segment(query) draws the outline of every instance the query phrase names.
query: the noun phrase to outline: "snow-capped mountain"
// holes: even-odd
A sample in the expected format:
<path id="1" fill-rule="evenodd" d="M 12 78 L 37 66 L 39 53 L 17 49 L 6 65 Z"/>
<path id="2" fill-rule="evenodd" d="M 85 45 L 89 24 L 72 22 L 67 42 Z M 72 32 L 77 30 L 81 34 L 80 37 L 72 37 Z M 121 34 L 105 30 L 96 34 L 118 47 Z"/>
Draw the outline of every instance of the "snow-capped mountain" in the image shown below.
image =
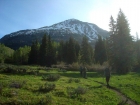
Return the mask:
<path id="1" fill-rule="evenodd" d="M 71 36 L 72 36 L 77 40 L 82 39 L 83 35 L 86 35 L 89 39 L 90 43 L 91 41 L 95 41 L 97 39 L 97 35 L 100 35 L 105 38 L 106 37 L 109 35 L 108 32 L 98 27 L 97 25 L 85 22 L 80 21 L 75 19 L 71 19 L 55 24 L 51 26 L 46 26 L 41 28 L 35 29 L 22 30 L 6 35 L 2 38 L 1 38 L 0 42 L 3 43 L 8 46 L 11 47 L 11 45 L 14 46 L 14 45 L 17 46 L 16 44 L 21 45 L 19 46 L 26 45 L 31 45 L 31 42 L 36 39 L 38 39 L 40 41 L 43 35 L 46 34 L 50 35 L 53 40 L 58 41 L 62 40 L 66 40 Z"/>

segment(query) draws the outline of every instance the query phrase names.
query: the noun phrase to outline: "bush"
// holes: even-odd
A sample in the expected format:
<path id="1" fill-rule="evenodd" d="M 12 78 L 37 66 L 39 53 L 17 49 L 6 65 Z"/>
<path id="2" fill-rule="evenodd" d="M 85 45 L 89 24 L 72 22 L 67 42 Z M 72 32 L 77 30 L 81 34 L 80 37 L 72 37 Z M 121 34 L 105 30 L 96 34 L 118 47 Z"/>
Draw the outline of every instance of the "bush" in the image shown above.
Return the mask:
<path id="1" fill-rule="evenodd" d="M 67 93 L 70 98 L 75 98 L 76 97 L 75 90 L 73 87 L 67 87 Z"/>
<path id="2" fill-rule="evenodd" d="M 52 95 L 48 94 L 46 96 L 46 100 L 45 100 L 47 105 L 54 103 L 53 102 L 53 100 Z"/>
<path id="3" fill-rule="evenodd" d="M 9 86 L 11 87 L 9 88 L 22 88 L 22 86 L 27 82 L 25 81 L 21 81 L 23 82 L 19 81 L 12 81 Z"/>
<path id="4" fill-rule="evenodd" d="M 65 97 L 66 95 L 67 94 L 63 91 L 57 91 L 55 94 L 56 96 L 61 97 Z"/>
<path id="5" fill-rule="evenodd" d="M 82 87 L 78 87 L 75 89 L 75 93 L 78 97 L 78 95 L 85 94 L 87 91 L 87 89 Z"/>
<path id="6" fill-rule="evenodd" d="M 8 66 L 2 71 L 5 73 L 16 73 L 17 69 L 15 66 L 10 66 L 12 65 Z"/>
<path id="7" fill-rule="evenodd" d="M 79 83 L 80 81 L 80 79 L 74 79 L 70 78 L 68 81 L 68 83 L 71 83 L 73 80 L 75 83 Z"/>
<path id="8" fill-rule="evenodd" d="M 0 84 L 0 94 L 2 94 L 2 90 L 3 88 L 2 84 Z"/>
<path id="9" fill-rule="evenodd" d="M 71 77 L 68 81 L 68 83 L 71 83 L 73 80 Z"/>
<path id="10" fill-rule="evenodd" d="M 45 84 L 40 86 L 39 89 L 39 91 L 46 92 L 47 92 L 51 91 L 55 89 L 56 85 L 52 83 L 45 83 Z"/>
<path id="11" fill-rule="evenodd" d="M 87 91 L 87 89 L 82 87 L 72 88 L 74 87 L 67 87 L 67 92 L 70 98 L 75 98 L 81 95 L 86 93 Z"/>
<path id="12" fill-rule="evenodd" d="M 79 83 L 80 81 L 80 79 L 74 79 L 75 83 Z"/>
<path id="13" fill-rule="evenodd" d="M 6 90 L 2 91 L 2 96 L 7 97 L 13 97 L 18 95 L 18 91 L 17 91 L 13 89 L 7 89 L 9 88 L 5 89 Z"/>
<path id="14" fill-rule="evenodd" d="M 53 105 L 53 98 L 51 94 L 47 93 L 45 98 L 42 98 L 37 105 Z"/>
<path id="15" fill-rule="evenodd" d="M 43 75 L 42 78 L 44 80 L 53 81 L 57 81 L 60 77 L 60 75 L 58 74 L 49 74 L 51 75 L 46 75 L 48 76 Z"/>

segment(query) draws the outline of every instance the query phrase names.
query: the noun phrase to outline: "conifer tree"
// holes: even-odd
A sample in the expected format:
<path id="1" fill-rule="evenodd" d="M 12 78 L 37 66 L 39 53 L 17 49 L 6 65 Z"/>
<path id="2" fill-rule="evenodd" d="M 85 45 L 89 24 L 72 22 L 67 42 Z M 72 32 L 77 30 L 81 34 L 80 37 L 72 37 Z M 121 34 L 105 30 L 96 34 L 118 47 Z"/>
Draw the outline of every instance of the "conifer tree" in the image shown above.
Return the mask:
<path id="1" fill-rule="evenodd" d="M 91 64 L 92 60 L 92 53 L 90 47 L 91 49 L 89 42 L 88 44 L 88 40 L 86 36 L 84 36 L 82 42 L 81 46 L 81 50 L 80 54 L 81 56 L 81 60 L 80 58 L 81 63 L 87 64 Z"/>
<path id="2" fill-rule="evenodd" d="M 48 39 L 46 35 L 47 34 L 45 34 L 42 39 L 42 43 L 41 43 L 39 52 L 40 58 L 39 60 L 40 62 L 39 61 L 40 65 L 46 66 L 47 60 L 47 43 Z"/>
<path id="3" fill-rule="evenodd" d="M 31 48 L 31 50 L 29 56 L 29 61 L 28 59 L 29 64 L 39 64 L 39 48 L 40 46 L 37 40 L 33 42 Z"/>
<path id="4" fill-rule="evenodd" d="M 110 35 L 111 35 L 115 34 L 116 28 L 116 22 L 112 16 L 110 18 L 109 28 L 110 26 Z"/>
<path id="5" fill-rule="evenodd" d="M 136 57 L 137 65 L 140 69 L 140 41 L 137 37 L 137 41 L 135 43 L 135 47 Z"/>
<path id="6" fill-rule="evenodd" d="M 117 73 L 122 74 L 124 74 L 128 72 L 132 68 L 133 62 L 133 48 L 132 50 L 133 44 L 132 37 L 130 35 L 130 30 L 128 22 L 123 12 L 120 10 L 118 14 L 117 20 L 116 27 L 115 31 L 113 33 L 113 25 L 111 25 L 111 29 L 110 27 L 112 33 L 109 38 L 108 41 L 109 41 L 108 44 L 108 50 L 109 50 L 108 52 L 110 65 L 115 69 L 116 69 Z"/>
<path id="7" fill-rule="evenodd" d="M 95 52 L 94 53 L 95 63 L 100 63 L 102 66 L 103 62 L 105 62 L 107 60 L 106 49 L 105 45 L 105 41 L 102 39 L 100 35 L 98 35 L 98 39 L 96 43 L 95 44 Z"/>
<path id="8" fill-rule="evenodd" d="M 47 46 L 46 59 L 46 65 L 50 67 L 54 62 L 55 64 L 55 51 L 53 45 L 52 44 L 54 43 L 52 43 L 50 35 L 48 37 Z"/>
<path id="9" fill-rule="evenodd" d="M 57 60 L 61 62 L 62 61 L 64 61 L 64 50 L 65 52 L 64 47 L 64 41 L 62 41 L 64 40 L 60 41 L 58 49 Z"/>
<path id="10" fill-rule="evenodd" d="M 70 37 L 68 42 L 67 51 L 67 63 L 69 64 L 73 64 L 71 63 L 76 62 L 76 56 L 75 43 L 73 38 L 71 37 Z"/>

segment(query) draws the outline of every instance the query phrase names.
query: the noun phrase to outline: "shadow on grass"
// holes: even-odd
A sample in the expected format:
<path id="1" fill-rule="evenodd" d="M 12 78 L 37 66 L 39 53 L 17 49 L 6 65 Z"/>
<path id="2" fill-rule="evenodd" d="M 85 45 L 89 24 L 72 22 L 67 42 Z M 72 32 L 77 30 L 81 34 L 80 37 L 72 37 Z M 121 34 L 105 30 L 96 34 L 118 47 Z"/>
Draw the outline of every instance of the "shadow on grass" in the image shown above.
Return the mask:
<path id="1" fill-rule="evenodd" d="M 92 86 L 88 88 L 90 89 L 98 89 L 103 87 L 103 85 L 98 85 L 100 86 Z"/>
<path id="2" fill-rule="evenodd" d="M 80 74 L 79 72 L 68 72 L 66 73 L 62 73 L 59 75 L 71 78 L 83 78 Z M 100 77 L 104 76 L 100 74 L 101 73 L 93 72 L 87 72 L 87 78 L 90 77 L 96 78 Z"/>
<path id="3" fill-rule="evenodd" d="M 2 73 L 0 74 L 11 75 L 16 75 L 23 76 L 28 75 L 35 76 L 39 76 L 53 74 L 59 74 L 60 76 L 64 76 L 70 78 L 83 78 L 83 76 L 81 76 L 79 72 L 75 71 L 60 72 L 55 71 L 57 72 L 46 71 L 48 72 L 39 72 L 37 75 L 31 72 L 21 73 Z M 103 77 L 103 73 L 93 72 L 87 72 L 87 78 L 90 77 L 96 78 Z"/>

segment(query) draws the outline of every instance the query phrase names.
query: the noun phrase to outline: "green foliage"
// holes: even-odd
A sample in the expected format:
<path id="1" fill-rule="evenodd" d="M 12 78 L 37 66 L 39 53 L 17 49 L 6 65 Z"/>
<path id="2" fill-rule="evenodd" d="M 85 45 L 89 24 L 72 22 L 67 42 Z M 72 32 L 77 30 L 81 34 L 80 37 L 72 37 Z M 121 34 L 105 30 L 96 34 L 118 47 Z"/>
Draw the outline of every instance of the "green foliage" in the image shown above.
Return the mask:
<path id="1" fill-rule="evenodd" d="M 100 63 L 102 66 L 103 62 L 105 62 L 107 59 L 106 51 L 105 40 L 102 39 L 100 35 L 98 35 L 98 39 L 96 43 L 95 44 L 95 48 L 94 55 L 95 61 L 96 63 Z"/>
<path id="2" fill-rule="evenodd" d="M 45 84 L 40 86 L 39 89 L 39 91 L 44 92 L 48 92 L 54 90 L 56 86 L 54 83 L 48 83 L 46 82 Z"/>
<path id="3" fill-rule="evenodd" d="M 23 82 L 19 81 L 12 81 L 9 85 L 10 88 L 22 88 L 23 86 L 26 82 L 27 81 L 21 81 Z"/>
<path id="4" fill-rule="evenodd" d="M 130 29 L 128 23 L 128 21 L 127 21 L 125 16 L 123 12 L 120 9 L 117 20 L 117 24 L 115 26 L 115 30 L 113 25 L 111 27 L 111 33 L 112 33 L 109 38 L 108 41 L 108 56 L 110 65 L 115 69 L 117 73 L 122 74 L 128 73 L 131 70 L 134 63 L 133 60 L 133 44 L 132 37 L 130 35 Z M 111 23 L 109 24 L 114 24 L 115 23 Z M 113 21 L 112 19 L 111 22 Z"/>
<path id="5" fill-rule="evenodd" d="M 39 49 L 40 45 L 37 40 L 36 41 L 32 43 L 31 50 L 29 55 L 28 62 L 30 64 L 39 64 Z"/>
<path id="6" fill-rule="evenodd" d="M 2 90 L 3 88 L 2 84 L 0 84 L 0 96 L 2 94 Z"/>
<path id="7" fill-rule="evenodd" d="M 80 81 L 80 79 L 74 79 L 75 83 L 79 83 Z"/>
<path id="8" fill-rule="evenodd" d="M 136 67 L 137 65 L 136 69 L 139 69 L 140 67 L 140 40 L 138 38 L 137 40 L 134 44 L 135 46 L 135 50 L 136 62 L 137 60 Z"/>
<path id="9" fill-rule="evenodd" d="M 69 40 L 64 43 L 65 42 L 61 41 L 59 46 L 58 49 L 58 53 L 57 57 L 58 61 L 63 61 L 67 63 L 68 64 L 72 64 L 73 62 L 77 62 L 78 60 L 79 53 L 80 51 L 80 47 L 79 43 L 75 40 L 74 41 L 73 37 L 70 37 Z"/>
<path id="10" fill-rule="evenodd" d="M 58 91 L 54 93 L 56 94 L 55 95 L 59 97 L 66 97 L 66 92 L 62 91 Z"/>
<path id="11" fill-rule="evenodd" d="M 86 93 L 87 91 L 87 89 L 83 87 L 80 86 L 75 89 L 75 94 L 78 96 Z"/>
<path id="12" fill-rule="evenodd" d="M 53 105 L 53 98 L 51 94 L 47 93 L 46 97 L 40 100 L 38 104 L 39 105 Z"/>
<path id="13" fill-rule="evenodd" d="M 80 79 L 77 79 L 69 78 L 68 83 L 72 83 L 74 80 L 75 83 L 79 83 L 80 81 Z"/>
<path id="14" fill-rule="evenodd" d="M 29 46 L 23 46 L 25 47 L 20 47 L 19 49 L 14 52 L 13 56 L 13 60 L 15 64 L 28 64 L 28 61 L 29 53 L 31 49 Z"/>
<path id="15" fill-rule="evenodd" d="M 2 96 L 4 96 L 10 98 L 11 98 L 18 95 L 18 94 L 17 90 L 13 89 L 4 89 L 6 90 L 2 92 Z"/>
<path id="16" fill-rule="evenodd" d="M 0 63 L 9 62 L 11 62 L 13 52 L 15 51 L 11 49 L 10 48 L 5 46 L 6 45 L 0 44 Z"/>
<path id="17" fill-rule="evenodd" d="M 48 75 L 43 75 L 42 78 L 43 80 L 52 81 L 57 81 L 60 77 L 60 75 L 58 74 L 50 74 Z"/>
<path id="18" fill-rule="evenodd" d="M 72 83 L 73 79 L 71 78 L 69 78 L 68 81 L 68 83 Z"/>
<path id="19" fill-rule="evenodd" d="M 40 51 L 39 49 L 40 53 L 39 56 L 40 54 L 40 59 L 39 62 L 40 60 L 40 65 L 46 66 L 50 66 L 49 67 L 53 64 L 55 63 L 55 53 L 56 53 L 52 42 L 50 36 L 48 36 L 44 35 L 42 39 L 42 42 L 40 46 Z"/>
<path id="20" fill-rule="evenodd" d="M 46 96 L 46 104 L 49 105 L 49 104 L 53 104 L 53 100 L 52 95 L 48 94 Z"/>
<path id="21" fill-rule="evenodd" d="M 87 91 L 87 89 L 83 87 L 80 86 L 76 88 L 71 87 L 67 87 L 67 94 L 68 94 L 70 98 L 75 98 L 81 95 L 86 93 Z"/>
<path id="22" fill-rule="evenodd" d="M 89 43 L 88 44 L 88 40 L 86 36 L 84 36 L 82 41 L 80 55 L 81 55 L 80 62 L 83 63 L 87 64 L 91 64 L 93 60 L 93 50 Z"/>
<path id="23" fill-rule="evenodd" d="M 105 84 L 105 81 L 102 76 L 103 72 L 99 73 L 95 72 L 89 72 L 87 73 L 88 77 L 88 79 L 80 78 L 79 71 L 67 71 L 67 73 L 60 72 L 53 70 L 49 72 L 45 70 L 39 70 L 42 75 L 58 73 L 61 75 L 61 79 L 58 80 L 60 81 L 55 81 L 55 87 L 52 91 L 53 85 L 49 85 L 45 86 L 46 81 L 42 81 L 41 79 L 41 75 L 36 76 L 32 75 L 21 75 L 15 74 L 17 75 L 12 75 L 5 73 L 4 74 L 0 73 L 0 83 L 2 86 L 2 92 L 0 95 L 0 104 L 4 105 L 5 104 L 20 104 L 27 105 L 25 104 L 44 105 L 48 105 L 47 103 L 51 102 L 50 105 L 71 104 L 81 105 L 86 104 L 90 105 L 94 104 L 99 105 L 97 104 L 113 105 L 117 104 L 121 102 L 120 97 L 112 90 L 105 87 L 105 86 L 95 82 L 94 81 L 104 82 Z M 139 86 L 140 88 L 139 80 L 140 74 L 138 73 L 129 73 L 131 74 L 123 75 L 113 75 L 111 76 L 110 85 L 117 88 L 120 91 L 128 97 L 137 102 L 137 104 L 140 104 L 139 93 Z M 14 81 L 16 82 L 21 81 L 18 83 L 22 83 L 22 81 L 28 81 L 21 87 L 23 88 L 10 88 L 9 85 Z M 32 68 L 32 70 L 36 70 L 37 68 L 38 67 L 33 66 L 27 68 Z M 77 79 L 81 79 L 79 83 L 75 83 L 76 78 Z M 72 77 L 72 82 L 68 84 L 68 80 Z M 21 68 L 23 67 L 19 66 L 17 67 Z M 51 83 L 47 81 L 48 84 Z M 49 90 L 44 90 L 45 88 Z M 46 97 L 47 94 L 50 95 Z M 30 70 L 26 71 L 29 72 Z M 51 89 L 47 88 L 50 87 Z M 40 86 L 40 91 L 39 89 Z"/>

